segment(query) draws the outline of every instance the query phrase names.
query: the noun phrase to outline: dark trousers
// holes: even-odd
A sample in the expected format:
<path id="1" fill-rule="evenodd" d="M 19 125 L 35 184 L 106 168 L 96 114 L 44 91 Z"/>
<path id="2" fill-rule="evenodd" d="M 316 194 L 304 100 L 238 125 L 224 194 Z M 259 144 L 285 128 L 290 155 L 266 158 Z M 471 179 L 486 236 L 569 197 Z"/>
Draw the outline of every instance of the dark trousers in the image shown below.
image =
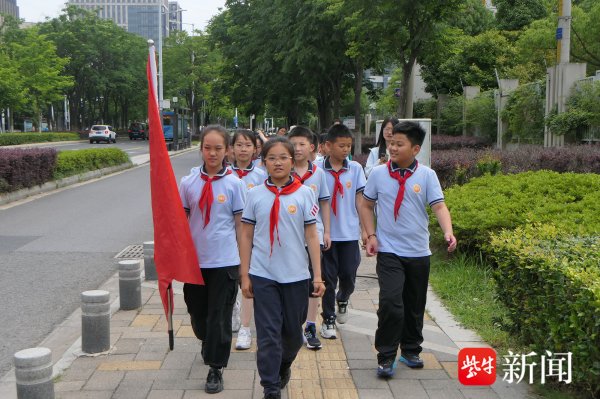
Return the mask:
<path id="1" fill-rule="evenodd" d="M 360 262 L 360 250 L 358 241 L 337 241 L 331 243 L 331 248 L 323 253 L 323 261 L 322 274 L 325 282 L 326 288 L 322 301 L 323 310 L 322 315 L 324 319 L 329 319 L 335 316 L 335 300 L 343 302 L 348 301 L 355 288 L 356 275 Z M 336 289 L 339 281 L 339 289 L 336 296 Z"/>
<path id="2" fill-rule="evenodd" d="M 379 294 L 378 325 L 375 337 L 375 347 L 378 352 L 378 362 L 396 357 L 399 345 L 403 354 L 419 354 L 422 350 L 423 335 L 422 335 L 424 315 L 430 266 L 430 257 L 400 257 L 394 254 L 380 252 L 377 256 L 376 270 L 378 277 L 380 290 Z"/>
<path id="3" fill-rule="evenodd" d="M 302 326 L 306 318 L 308 308 L 309 280 L 304 280 L 292 283 L 281 283 L 265 278 L 250 275 L 254 296 L 254 315 L 257 334 L 257 365 L 265 395 L 279 392 L 280 370 L 290 367 L 303 343 L 303 331 Z"/>
<path id="4" fill-rule="evenodd" d="M 232 310 L 237 296 L 239 276 L 239 265 L 227 267 L 201 269 L 205 285 L 183 284 L 184 298 L 191 320 L 192 328 L 197 338 L 202 341 L 202 356 L 205 364 L 217 368 L 226 367 L 230 356 L 232 336 Z"/>

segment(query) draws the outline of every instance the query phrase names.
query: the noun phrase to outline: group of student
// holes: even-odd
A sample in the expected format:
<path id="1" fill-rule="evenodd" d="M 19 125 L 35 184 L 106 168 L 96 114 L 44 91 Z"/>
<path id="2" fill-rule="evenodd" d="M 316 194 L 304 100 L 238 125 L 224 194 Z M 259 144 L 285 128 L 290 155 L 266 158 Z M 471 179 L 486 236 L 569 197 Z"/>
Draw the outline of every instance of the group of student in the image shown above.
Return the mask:
<path id="1" fill-rule="evenodd" d="M 257 348 L 257 365 L 265 398 L 279 398 L 291 375 L 291 366 L 304 342 L 310 350 L 323 346 L 317 336 L 316 321 L 320 301 L 322 305 L 320 336 L 325 339 L 336 339 L 336 325 L 348 321 L 348 301 L 355 288 L 356 274 L 361 258 L 359 241 L 365 245 L 367 256 L 377 255 L 377 273 L 380 287 L 377 331 L 375 338 L 378 362 L 377 376 L 387 378 L 393 376 L 399 347 L 401 351 L 400 361 L 413 368 L 424 367 L 420 356 L 430 257 L 427 206 L 431 207 L 439 222 L 451 252 L 456 246 L 449 213 L 435 171 L 415 161 L 426 134 L 418 124 L 388 118 L 383 122 L 379 145 L 367 165 L 368 181 L 361 165 L 348 159 L 354 137 L 344 124 L 333 124 L 323 141 L 305 126 L 295 126 L 286 136 L 275 136 L 265 141 L 248 130 L 237 130 L 231 139 L 224 128 L 215 125 L 204 128 L 200 142 L 203 163 L 182 180 L 179 188 L 206 285 L 184 284 L 184 296 L 194 333 L 202 343 L 201 355 L 209 370 L 205 387 L 207 394 L 223 391 L 222 373 L 228 362 L 232 339 L 232 315 L 239 287 L 242 291 L 241 320 L 236 346 L 239 350 L 251 347 L 250 323 L 254 312 Z"/>

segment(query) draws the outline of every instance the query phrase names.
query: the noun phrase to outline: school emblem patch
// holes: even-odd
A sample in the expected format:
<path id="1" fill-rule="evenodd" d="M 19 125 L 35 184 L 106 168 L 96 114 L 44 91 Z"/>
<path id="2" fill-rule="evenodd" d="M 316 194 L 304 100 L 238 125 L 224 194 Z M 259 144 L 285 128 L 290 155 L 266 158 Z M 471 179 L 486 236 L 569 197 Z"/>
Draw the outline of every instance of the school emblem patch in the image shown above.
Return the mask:
<path id="1" fill-rule="evenodd" d="M 289 213 L 293 215 L 294 213 L 295 215 L 297 211 L 297 207 L 294 205 L 290 205 L 287 207 L 288 213 Z"/>
<path id="2" fill-rule="evenodd" d="M 250 189 L 254 187 L 254 184 L 250 183 L 248 183 L 247 186 L 248 189 Z"/>
<path id="3" fill-rule="evenodd" d="M 346 186 L 349 190 L 352 186 L 352 182 L 351 181 L 347 181 L 346 184 Z"/>
<path id="4" fill-rule="evenodd" d="M 222 194 L 221 194 L 217 196 L 217 201 L 220 203 L 225 203 L 226 199 L 226 196 Z"/>
<path id="5" fill-rule="evenodd" d="M 421 192 L 421 186 L 418 184 L 414 184 L 413 187 L 413 191 L 418 194 Z"/>
<path id="6" fill-rule="evenodd" d="M 310 187 L 315 193 L 317 190 L 317 186 L 315 184 L 311 184 Z"/>

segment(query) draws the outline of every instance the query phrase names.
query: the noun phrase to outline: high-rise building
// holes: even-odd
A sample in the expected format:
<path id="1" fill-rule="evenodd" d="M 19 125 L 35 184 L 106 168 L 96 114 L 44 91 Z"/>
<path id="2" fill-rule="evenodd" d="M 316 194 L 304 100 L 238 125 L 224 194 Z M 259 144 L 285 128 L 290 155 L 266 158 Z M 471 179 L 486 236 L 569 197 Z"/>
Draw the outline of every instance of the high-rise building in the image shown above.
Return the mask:
<path id="1" fill-rule="evenodd" d="M 178 31 L 182 31 L 182 9 L 177 1 L 169 1 L 169 29 L 171 32 Z"/>
<path id="2" fill-rule="evenodd" d="M 129 32 L 137 34 L 148 39 L 158 40 L 158 19 L 159 5 L 161 5 L 162 15 L 162 33 L 163 37 L 168 36 L 169 31 L 172 30 L 170 18 L 172 18 L 172 13 L 169 0 L 69 0 L 69 4 L 75 5 L 82 8 L 90 10 L 96 10 L 100 18 L 109 19 Z M 181 12 L 177 12 L 177 16 L 181 26 Z M 178 4 L 175 9 L 179 9 Z"/>
<path id="3" fill-rule="evenodd" d="M 10 15 L 16 18 L 19 18 L 19 8 L 16 3 L 16 0 L 0 0 L 0 14 L 3 14 Z"/>

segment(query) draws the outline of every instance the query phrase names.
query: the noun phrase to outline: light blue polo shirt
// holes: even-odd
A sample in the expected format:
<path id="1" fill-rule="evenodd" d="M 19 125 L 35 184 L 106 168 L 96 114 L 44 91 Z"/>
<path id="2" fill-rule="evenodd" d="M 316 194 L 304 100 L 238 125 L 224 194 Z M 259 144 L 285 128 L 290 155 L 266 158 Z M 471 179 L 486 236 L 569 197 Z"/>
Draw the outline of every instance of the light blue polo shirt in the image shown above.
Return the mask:
<path id="1" fill-rule="evenodd" d="M 377 228 L 376 232 L 379 245 L 379 252 L 388 252 L 404 257 L 418 257 L 431 255 L 429 244 L 429 219 L 426 209 L 427 205 L 431 206 L 444 200 L 444 195 L 435 171 L 420 163 L 412 176 L 407 179 L 403 201 L 400 207 L 397 220 L 394 219 L 394 206 L 400 184 L 390 175 L 386 164 L 374 167 L 370 175 L 363 193 L 364 197 L 368 200 L 377 202 Z M 409 169 L 414 170 L 415 164 L 414 162 Z M 396 166 L 393 170 L 399 170 Z"/>
<path id="2" fill-rule="evenodd" d="M 249 172 L 247 175 L 241 178 L 247 190 L 264 183 L 268 176 L 266 172 L 262 168 L 256 167 L 254 163 L 251 163 L 249 169 L 244 169 Z M 237 169 L 239 170 L 236 165 L 230 165 L 229 167 L 232 171 L 234 175 L 239 178 L 239 175 L 234 171 Z"/>
<path id="3" fill-rule="evenodd" d="M 371 172 L 374 167 L 379 165 L 379 147 L 374 147 L 370 149 L 369 155 L 366 162 L 364 171 L 367 178 L 368 178 Z M 389 152 L 390 151 L 386 150 L 386 155 L 389 160 Z"/>
<path id="4" fill-rule="evenodd" d="M 315 169 L 311 176 L 302 183 L 311 189 L 315 195 L 318 202 L 330 200 L 330 193 L 327 184 L 325 173 L 323 169 L 309 162 L 309 170 Z M 317 228 L 319 236 L 320 244 L 323 245 L 324 225 L 322 219 L 322 209 L 317 215 Z"/>
<path id="5" fill-rule="evenodd" d="M 236 236 L 234 215 L 241 213 L 244 207 L 246 196 L 246 190 L 241 180 L 234 174 L 225 175 L 225 168 L 218 174 L 224 177 L 212 182 L 213 194 L 213 202 L 211 206 L 210 223 L 204 228 L 204 218 L 199 208 L 199 201 L 205 182 L 201 179 L 200 174 L 206 174 L 204 168 L 194 167 L 188 176 L 182 177 L 179 190 L 184 209 L 189 210 L 189 225 L 201 268 L 214 268 L 239 265 L 240 261 Z"/>
<path id="6" fill-rule="evenodd" d="M 262 277 L 281 283 L 289 283 L 309 279 L 308 256 L 305 246 L 305 225 L 316 223 L 316 217 L 319 211 L 314 194 L 310 188 L 302 186 L 292 194 L 280 196 L 280 208 L 278 225 L 280 245 L 277 239 L 277 232 L 275 232 L 273 251 L 271 255 L 270 236 L 270 213 L 275 197 L 273 193 L 267 189 L 266 184 L 273 185 L 268 180 L 265 184 L 255 187 L 249 191 L 242 217 L 242 222 L 255 225 L 253 244 L 249 273 L 254 276 Z"/>
<path id="7" fill-rule="evenodd" d="M 340 175 L 340 181 L 344 188 L 344 195 L 337 194 L 337 214 L 334 214 L 332 207 L 330 212 L 331 222 L 330 233 L 332 241 L 351 241 L 360 240 L 361 236 L 358 212 L 356 208 L 356 194 L 363 191 L 366 183 L 365 175 L 362 167 L 358 162 L 345 160 L 342 169 L 347 170 Z M 329 171 L 332 169 L 327 156 L 319 166 L 323 168 L 325 173 L 328 188 L 331 196 L 330 203 L 333 198 L 335 178 Z"/>

